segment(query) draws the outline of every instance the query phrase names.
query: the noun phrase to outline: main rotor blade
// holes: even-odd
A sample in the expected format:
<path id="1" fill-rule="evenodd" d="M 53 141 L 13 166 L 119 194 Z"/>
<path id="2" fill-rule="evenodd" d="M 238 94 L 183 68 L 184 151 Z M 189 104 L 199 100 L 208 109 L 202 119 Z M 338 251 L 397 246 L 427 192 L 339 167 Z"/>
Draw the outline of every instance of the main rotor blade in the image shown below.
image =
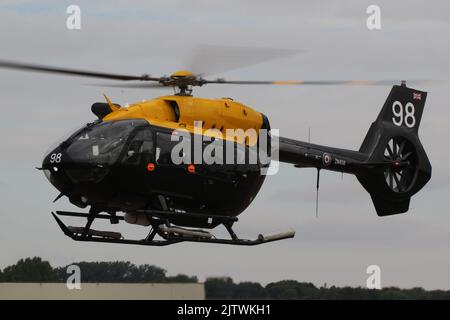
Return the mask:
<path id="1" fill-rule="evenodd" d="M 186 65 L 190 71 L 197 75 L 212 75 L 251 66 L 273 60 L 297 54 L 301 52 L 297 50 L 261 47 L 237 46 L 215 45 L 200 45 L 195 47 L 189 60 Z"/>
<path id="2" fill-rule="evenodd" d="M 170 88 L 170 86 L 167 86 L 160 83 L 150 83 L 146 82 L 134 83 L 126 82 L 128 83 L 120 83 L 100 84 L 89 84 L 90 86 L 103 87 L 125 88 L 149 89 Z"/>
<path id="3" fill-rule="evenodd" d="M 153 81 L 159 81 L 161 78 L 155 78 L 147 75 L 137 76 L 116 74 L 82 70 L 56 67 L 34 64 L 16 62 L 12 61 L 0 60 L 0 68 L 5 68 L 28 71 L 62 74 L 76 76 L 99 78 L 117 80 L 123 80 L 127 81 L 130 80 Z"/>
<path id="4" fill-rule="evenodd" d="M 233 81 L 235 80 L 230 81 L 223 79 L 218 79 L 214 80 L 203 80 L 207 84 L 226 84 L 249 85 L 376 85 L 390 85 L 399 84 L 401 81 L 389 80 L 332 80 L 296 81 L 239 81 L 241 80 Z M 420 83 L 429 82 L 426 80 L 412 80 L 407 83 Z"/>

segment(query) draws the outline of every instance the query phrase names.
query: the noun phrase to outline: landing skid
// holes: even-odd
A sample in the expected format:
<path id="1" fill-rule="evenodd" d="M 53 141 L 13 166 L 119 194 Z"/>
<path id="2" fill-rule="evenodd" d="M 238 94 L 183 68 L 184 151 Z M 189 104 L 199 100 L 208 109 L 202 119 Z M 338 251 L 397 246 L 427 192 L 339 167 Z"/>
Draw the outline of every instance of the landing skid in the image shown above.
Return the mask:
<path id="1" fill-rule="evenodd" d="M 139 211 L 152 217 L 151 229 L 146 238 L 140 240 L 126 239 L 122 237 L 121 233 L 109 231 L 102 231 L 91 229 L 92 222 L 96 219 L 109 219 L 113 223 L 124 220 L 124 216 L 104 214 L 94 212 L 86 213 L 60 211 L 52 212 L 52 215 L 65 235 L 76 241 L 81 241 L 113 243 L 154 246 L 164 246 L 181 242 L 197 242 L 236 245 L 252 246 L 284 239 L 293 238 L 295 234 L 294 230 L 281 233 L 269 235 L 260 235 L 254 240 L 241 239 L 237 237 L 232 228 L 233 223 L 239 220 L 235 217 L 217 216 L 210 217 L 204 214 L 182 213 L 186 216 L 213 218 L 219 221 L 227 230 L 231 239 L 223 239 L 214 237 L 210 232 L 199 229 L 186 229 L 171 224 L 167 221 L 171 216 L 178 215 L 178 213 L 155 210 Z M 87 218 L 87 224 L 83 227 L 78 227 L 66 226 L 58 216 L 67 216 Z M 157 235 L 162 239 L 154 239 Z"/>

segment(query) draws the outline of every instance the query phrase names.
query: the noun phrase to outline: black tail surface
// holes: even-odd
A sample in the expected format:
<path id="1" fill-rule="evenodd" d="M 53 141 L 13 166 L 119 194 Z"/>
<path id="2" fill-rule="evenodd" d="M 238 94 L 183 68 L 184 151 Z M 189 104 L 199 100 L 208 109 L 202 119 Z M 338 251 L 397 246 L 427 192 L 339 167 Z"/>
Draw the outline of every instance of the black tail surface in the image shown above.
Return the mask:
<path id="1" fill-rule="evenodd" d="M 382 216 L 402 213 L 408 210 L 411 197 L 425 186 L 431 177 L 431 165 L 419 139 L 418 132 L 426 99 L 427 93 L 406 87 L 405 85 L 393 87 L 382 109 L 375 122 L 373 122 L 365 138 L 359 151 L 369 156 L 367 169 L 356 174 L 359 181 L 370 194 L 378 215 Z"/>

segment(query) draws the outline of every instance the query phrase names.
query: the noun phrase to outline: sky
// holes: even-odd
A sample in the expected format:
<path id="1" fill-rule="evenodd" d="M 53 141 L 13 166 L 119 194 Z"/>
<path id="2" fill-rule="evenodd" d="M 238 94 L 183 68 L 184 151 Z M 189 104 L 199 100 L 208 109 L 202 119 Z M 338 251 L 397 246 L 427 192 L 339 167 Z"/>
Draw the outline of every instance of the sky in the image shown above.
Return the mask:
<path id="1" fill-rule="evenodd" d="M 450 289 L 450 226 L 449 203 L 450 179 L 448 137 L 450 133 L 448 99 L 450 83 L 441 80 L 423 84 L 415 88 L 429 92 L 419 134 L 433 167 L 432 180 L 412 200 L 408 214 L 378 218 L 369 196 L 353 176 L 322 171 L 319 217 L 315 216 L 315 169 L 298 169 L 283 163 L 277 175 L 269 176 L 255 200 L 241 216 L 235 231 L 242 237 L 255 238 L 258 234 L 292 229 L 296 231 L 296 238 L 252 247 L 184 243 L 162 248 L 76 242 L 63 235 L 49 213 L 55 210 L 77 210 L 65 199 L 52 203 L 58 192 L 35 167 L 40 165 L 44 154 L 59 137 L 96 118 L 89 110 L 93 102 L 102 101 L 103 92 L 121 105 L 170 93 L 162 89 L 126 89 L 92 86 L 104 82 L 100 80 L 0 70 L 0 234 L 0 269 L 24 257 L 40 256 L 58 267 L 77 261 L 104 261 L 127 260 L 139 264 L 153 264 L 167 269 L 169 274 L 183 273 L 198 276 L 202 281 L 211 276 L 230 276 L 236 281 L 258 281 L 264 284 L 285 279 L 312 282 L 317 285 L 365 286 L 368 265 L 380 266 L 382 286 L 416 287 Z M 164 75 L 188 66 L 194 49 L 205 45 L 280 49 L 294 51 L 294 55 L 212 75 L 237 80 L 423 79 L 448 80 L 450 44 L 447 40 L 450 29 L 450 3 L 446 1 L 256 1 L 208 1 L 204 0 L 174 1 L 43 1 L 3 0 L 0 4 L 0 59 L 4 59 L 127 74 Z M 283 136 L 307 141 L 309 127 L 313 143 L 357 150 L 390 91 L 390 86 L 263 87 L 259 86 L 210 86 L 195 89 L 195 95 L 210 98 L 231 97 L 267 115 L 273 128 L 278 128 Z M 75 4 L 81 7 L 81 30 L 66 29 L 67 6 Z M 367 30 L 367 6 L 377 4 L 381 10 L 381 30 Z M 147 231 L 137 226 L 121 225 L 120 231 L 137 238 Z M 115 226 L 98 223 L 95 228 L 117 230 Z"/>

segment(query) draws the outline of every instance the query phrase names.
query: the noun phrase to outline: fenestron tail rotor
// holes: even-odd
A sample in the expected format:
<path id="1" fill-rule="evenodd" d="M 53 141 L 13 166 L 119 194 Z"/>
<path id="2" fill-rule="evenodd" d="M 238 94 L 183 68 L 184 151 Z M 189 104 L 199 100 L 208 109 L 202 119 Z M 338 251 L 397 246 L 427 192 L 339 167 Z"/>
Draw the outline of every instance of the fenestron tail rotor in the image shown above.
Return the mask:
<path id="1" fill-rule="evenodd" d="M 384 172 L 385 179 L 388 186 L 392 191 L 400 193 L 403 192 L 407 192 L 413 184 L 415 175 L 417 170 L 416 166 L 417 164 L 414 147 L 409 141 L 402 137 L 395 137 L 390 139 L 385 149 L 384 154 L 385 160 L 394 164 L 394 165 L 387 167 Z"/>

